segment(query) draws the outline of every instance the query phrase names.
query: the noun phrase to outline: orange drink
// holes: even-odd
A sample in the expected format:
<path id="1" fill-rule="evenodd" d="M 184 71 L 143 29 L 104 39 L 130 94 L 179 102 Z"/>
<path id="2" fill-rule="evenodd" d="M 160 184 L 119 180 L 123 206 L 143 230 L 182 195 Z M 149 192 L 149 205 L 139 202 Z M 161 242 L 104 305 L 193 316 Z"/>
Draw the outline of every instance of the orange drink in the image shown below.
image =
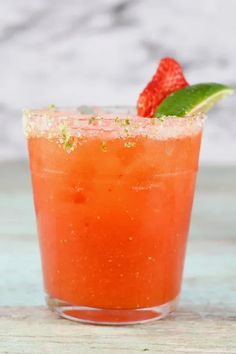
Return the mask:
<path id="1" fill-rule="evenodd" d="M 27 134 L 36 216 L 41 253 L 44 282 L 48 305 L 63 317 L 93 323 L 121 324 L 142 322 L 151 319 L 164 317 L 175 308 L 180 292 L 186 246 L 197 171 L 203 123 L 203 115 L 190 116 L 183 118 L 169 117 L 162 121 L 156 118 L 142 118 L 131 114 L 133 110 L 118 108 L 111 109 L 91 108 L 85 110 L 66 111 L 50 109 L 25 112 L 25 129 Z"/>

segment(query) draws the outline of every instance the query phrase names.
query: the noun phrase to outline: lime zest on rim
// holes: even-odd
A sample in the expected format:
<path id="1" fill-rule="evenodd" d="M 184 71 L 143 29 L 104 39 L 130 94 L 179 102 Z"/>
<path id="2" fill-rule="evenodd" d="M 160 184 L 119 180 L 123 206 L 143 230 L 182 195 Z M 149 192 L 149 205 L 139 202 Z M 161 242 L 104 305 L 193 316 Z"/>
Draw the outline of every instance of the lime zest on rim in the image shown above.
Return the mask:
<path id="1" fill-rule="evenodd" d="M 70 152 L 74 150 L 77 144 L 77 138 L 71 136 L 71 135 L 69 132 L 66 124 L 62 124 L 59 126 L 60 134 L 61 132 L 61 136 L 60 138 L 63 145 L 64 150 L 68 152 Z"/>
<path id="2" fill-rule="evenodd" d="M 154 117 L 161 118 L 167 116 L 175 116 L 182 117 L 196 113 L 200 112 L 205 113 L 211 108 L 219 101 L 225 97 L 229 95 L 233 94 L 234 90 L 230 87 L 222 84 L 214 83 L 202 83 L 189 86 L 182 89 L 178 90 L 167 97 L 160 105 L 155 112 Z"/>

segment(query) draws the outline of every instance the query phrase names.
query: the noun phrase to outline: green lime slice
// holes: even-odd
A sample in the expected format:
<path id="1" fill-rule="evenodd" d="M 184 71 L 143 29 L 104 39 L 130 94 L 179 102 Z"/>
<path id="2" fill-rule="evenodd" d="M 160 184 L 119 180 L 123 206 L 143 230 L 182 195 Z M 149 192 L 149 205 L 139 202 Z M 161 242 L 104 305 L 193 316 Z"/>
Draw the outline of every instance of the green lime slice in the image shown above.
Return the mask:
<path id="1" fill-rule="evenodd" d="M 166 97 L 157 109 L 154 115 L 154 117 L 172 116 L 183 117 L 190 114 L 201 112 L 206 112 L 219 101 L 226 96 L 232 94 L 234 90 L 230 87 L 222 84 L 214 83 L 202 83 L 189 86 L 179 90 Z"/>

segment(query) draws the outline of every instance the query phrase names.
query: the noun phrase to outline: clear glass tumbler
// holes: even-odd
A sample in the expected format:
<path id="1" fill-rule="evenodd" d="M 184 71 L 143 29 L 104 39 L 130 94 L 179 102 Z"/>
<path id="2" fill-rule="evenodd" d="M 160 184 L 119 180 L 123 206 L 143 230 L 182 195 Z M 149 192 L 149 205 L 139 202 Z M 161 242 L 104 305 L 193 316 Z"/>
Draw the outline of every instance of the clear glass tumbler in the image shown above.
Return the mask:
<path id="1" fill-rule="evenodd" d="M 82 107 L 78 109 L 59 109 L 51 108 L 24 112 L 24 126 L 27 137 L 35 207 L 41 253 L 44 284 L 48 306 L 64 318 L 91 323 L 110 324 L 121 324 L 138 323 L 162 318 L 175 309 L 180 292 L 186 245 L 196 178 L 204 116 L 198 115 L 183 118 L 167 117 L 164 121 L 154 118 L 144 118 L 135 116 L 133 109 L 118 107 L 104 108 Z"/>

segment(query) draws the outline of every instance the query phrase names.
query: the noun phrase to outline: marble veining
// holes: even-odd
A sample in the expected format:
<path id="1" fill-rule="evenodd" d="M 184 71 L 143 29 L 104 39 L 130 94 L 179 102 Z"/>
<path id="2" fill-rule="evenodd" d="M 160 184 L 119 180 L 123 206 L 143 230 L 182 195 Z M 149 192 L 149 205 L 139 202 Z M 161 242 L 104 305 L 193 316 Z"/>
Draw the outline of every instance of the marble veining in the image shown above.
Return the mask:
<path id="1" fill-rule="evenodd" d="M 227 83 L 236 87 L 236 47 L 234 43 L 236 31 L 235 17 L 236 7 L 236 0 L 199 0 L 194 2 L 187 0 L 95 0 L 91 1 L 75 0 L 36 0 L 32 1 L 22 0 L 10 0 L 0 2 L 0 76 L 1 80 L 0 91 L 0 160 L 26 157 L 26 148 L 21 126 L 21 107 L 38 107 L 52 103 L 63 106 L 76 106 L 80 104 L 135 104 L 138 94 L 154 71 L 158 60 L 163 56 L 174 56 L 182 62 L 188 80 L 192 83 L 203 81 L 217 81 Z M 236 109 L 236 95 L 223 102 L 210 113 L 207 121 L 202 151 L 202 162 L 209 164 L 236 164 L 236 121 L 234 117 Z"/>

